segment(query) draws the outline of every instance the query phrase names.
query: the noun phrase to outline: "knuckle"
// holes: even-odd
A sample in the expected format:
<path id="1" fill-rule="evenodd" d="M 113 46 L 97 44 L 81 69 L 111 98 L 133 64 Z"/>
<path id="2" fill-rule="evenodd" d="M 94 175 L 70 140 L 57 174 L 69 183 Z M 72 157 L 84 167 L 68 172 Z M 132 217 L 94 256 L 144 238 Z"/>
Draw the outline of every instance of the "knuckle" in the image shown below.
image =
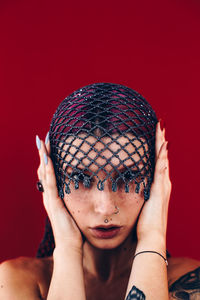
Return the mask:
<path id="1" fill-rule="evenodd" d="M 55 188 L 54 178 L 51 176 L 47 176 L 46 179 L 46 183 L 48 190 L 51 190 Z"/>
<path id="2" fill-rule="evenodd" d="M 158 173 L 161 174 L 165 173 L 165 172 L 167 169 L 166 165 L 162 163 L 161 163 L 158 168 Z"/>
<path id="3" fill-rule="evenodd" d="M 46 174 L 49 176 L 53 175 L 52 174 L 52 169 L 50 167 L 46 167 Z"/>
<path id="4" fill-rule="evenodd" d="M 165 182 L 166 189 L 170 194 L 172 187 L 171 182 L 170 181 L 166 181 L 168 182 Z"/>
<path id="5" fill-rule="evenodd" d="M 165 158 L 163 157 L 159 157 L 157 161 L 157 172 L 161 174 L 166 172 L 167 171 L 169 167 L 168 168 L 168 163 L 167 163 Z"/>
<path id="6" fill-rule="evenodd" d="M 48 190 L 53 190 L 54 188 L 54 183 L 53 185 L 52 181 L 47 181 L 47 186 Z"/>
<path id="7" fill-rule="evenodd" d="M 40 166 L 37 170 L 37 173 L 38 177 L 42 177 L 43 173 L 41 168 Z"/>

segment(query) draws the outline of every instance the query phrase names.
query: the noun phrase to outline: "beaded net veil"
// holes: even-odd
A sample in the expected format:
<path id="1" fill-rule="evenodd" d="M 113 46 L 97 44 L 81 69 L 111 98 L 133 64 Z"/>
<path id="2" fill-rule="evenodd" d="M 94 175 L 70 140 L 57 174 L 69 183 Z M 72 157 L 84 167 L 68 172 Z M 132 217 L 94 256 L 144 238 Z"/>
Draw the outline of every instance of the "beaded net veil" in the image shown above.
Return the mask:
<path id="1" fill-rule="evenodd" d="M 84 87 L 74 92 L 69 96 L 63 100 L 57 109 L 52 120 L 49 133 L 51 149 L 51 158 L 53 162 L 59 195 L 63 199 L 65 193 L 68 194 L 75 190 L 79 189 L 81 184 L 86 190 L 95 184 L 96 188 L 100 192 L 104 190 L 106 183 L 114 193 L 123 187 L 124 193 L 129 193 L 131 186 L 137 194 L 142 190 L 145 202 L 149 197 L 151 184 L 153 180 L 155 153 L 155 131 L 157 120 L 155 113 L 148 102 L 139 94 L 135 91 L 123 85 L 107 83 L 96 83 Z M 52 255 L 54 244 L 53 235 L 49 221 L 47 218 L 46 228 L 44 238 L 39 247 L 37 256 L 40 257 Z"/>

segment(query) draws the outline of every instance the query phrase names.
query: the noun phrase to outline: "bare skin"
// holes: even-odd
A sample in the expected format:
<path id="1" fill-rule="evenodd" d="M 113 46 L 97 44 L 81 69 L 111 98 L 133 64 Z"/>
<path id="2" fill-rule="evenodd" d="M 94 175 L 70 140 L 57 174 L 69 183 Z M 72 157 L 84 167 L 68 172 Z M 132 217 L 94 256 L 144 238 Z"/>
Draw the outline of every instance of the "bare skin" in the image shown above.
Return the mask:
<path id="1" fill-rule="evenodd" d="M 158 127 L 157 131 L 158 135 L 156 148 L 159 165 L 156 175 L 158 180 L 153 185 L 151 199 L 143 206 L 144 202 L 142 189 L 139 194 L 135 194 L 133 185 L 128 195 L 121 190 L 113 196 L 108 183 L 105 187 L 104 192 L 97 192 L 93 186 L 87 192 L 82 188 L 64 197 L 64 201 L 70 215 L 66 215 L 66 210 L 57 195 L 55 189 L 55 180 L 49 177 L 50 165 L 46 169 L 42 157 L 45 147 L 44 143 L 40 152 L 41 164 L 37 174 L 43 180 L 45 192 L 43 196 L 44 204 L 52 224 L 56 245 L 56 250 L 60 257 L 70 249 L 77 249 L 76 254 L 81 251 L 83 258 L 83 267 L 85 291 L 81 299 L 94 300 L 121 300 L 125 297 L 127 286 L 130 280 L 134 254 L 139 241 L 143 239 L 145 243 L 150 234 L 151 238 L 156 237 L 156 244 L 160 245 L 159 251 L 165 252 L 165 245 L 159 241 L 161 236 L 161 242 L 165 240 L 167 221 L 167 215 L 170 192 L 170 185 L 168 171 L 166 144 L 163 132 Z M 57 291 L 55 289 L 63 278 L 59 276 L 57 282 L 53 276 L 53 257 L 46 259 L 21 258 L 3 263 L 0 269 L 0 295 L 6 295 L 5 300 L 10 299 L 15 300 L 22 299 L 47 299 L 49 286 L 55 283 L 52 295 Z M 199 267 L 200 262 L 189 259 L 169 258 L 168 281 L 170 286 L 183 275 Z M 103 224 L 106 215 L 114 225 L 121 225 L 120 233 L 114 239 L 99 239 L 94 236 L 91 229 L 95 226 Z M 135 228 L 138 217 L 137 230 L 138 241 L 132 239 L 132 232 Z M 141 255 L 136 260 L 135 269 L 138 273 L 137 263 L 147 258 Z M 160 257 L 151 256 L 158 261 L 158 267 L 164 263 Z M 86 240 L 83 244 L 80 231 L 85 235 Z M 115 215 L 116 206 L 120 207 L 120 213 Z M 139 284 L 143 285 L 140 276 L 136 276 Z M 159 209 L 160 199 L 163 199 L 162 209 Z M 166 291 L 162 299 L 168 299 Z M 78 271 L 75 276 L 79 274 L 81 269 L 77 266 Z M 171 299 L 182 299 L 172 296 L 170 295 Z M 54 201 L 49 200 L 54 196 Z M 123 159 L 124 153 L 121 153 Z"/>
<path id="2" fill-rule="evenodd" d="M 0 288 L 3 289 L 8 282 L 7 279 L 12 283 L 13 289 L 12 293 L 19 295 L 20 292 L 22 300 L 29 299 L 46 299 L 47 297 L 48 291 L 53 270 L 53 258 L 51 257 L 42 259 L 21 257 L 13 260 L 8 261 L 2 264 L 1 268 L 4 269 L 4 274 L 7 274 L 6 282 L 1 284 Z M 87 300 L 99 300 L 103 299 L 110 300 L 119 300 L 123 299 L 127 285 L 131 266 L 130 264 L 128 269 L 123 272 L 118 273 L 113 280 L 104 280 L 101 278 L 96 277 L 87 270 L 87 266 L 85 266 L 85 283 L 87 298 Z M 168 283 L 169 287 L 182 276 L 200 267 L 200 262 L 196 260 L 188 258 L 176 258 L 172 257 L 168 259 L 169 264 L 168 267 Z M 170 299 L 175 299 L 177 298 L 170 297 Z M 11 300 L 15 300 L 13 296 Z"/>

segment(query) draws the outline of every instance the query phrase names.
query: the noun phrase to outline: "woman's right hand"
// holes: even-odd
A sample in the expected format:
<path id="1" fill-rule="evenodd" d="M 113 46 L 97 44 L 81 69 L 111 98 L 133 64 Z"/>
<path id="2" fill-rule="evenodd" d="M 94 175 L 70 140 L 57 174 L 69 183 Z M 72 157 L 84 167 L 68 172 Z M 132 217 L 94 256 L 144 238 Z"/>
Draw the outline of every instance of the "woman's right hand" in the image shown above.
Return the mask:
<path id="1" fill-rule="evenodd" d="M 40 160 L 40 164 L 37 171 L 38 177 L 42 184 L 44 190 L 43 195 L 43 203 L 51 223 L 55 241 L 55 249 L 60 249 L 60 250 L 68 248 L 73 249 L 78 252 L 82 251 L 83 239 L 80 230 L 59 196 L 57 188 L 56 181 L 53 164 L 50 157 L 50 143 L 47 138 L 45 143 L 36 136 L 36 142 L 39 153 Z"/>

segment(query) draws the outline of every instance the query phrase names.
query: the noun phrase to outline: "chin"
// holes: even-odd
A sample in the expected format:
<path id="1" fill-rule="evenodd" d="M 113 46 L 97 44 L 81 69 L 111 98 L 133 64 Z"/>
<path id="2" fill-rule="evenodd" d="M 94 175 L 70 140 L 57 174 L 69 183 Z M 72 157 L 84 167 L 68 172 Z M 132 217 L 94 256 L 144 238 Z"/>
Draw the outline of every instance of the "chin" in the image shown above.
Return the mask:
<path id="1" fill-rule="evenodd" d="M 85 239 L 87 240 L 89 244 L 98 249 L 103 250 L 112 250 L 117 248 L 123 244 L 125 242 L 126 238 L 122 239 L 123 238 L 112 238 L 110 239 Z"/>

